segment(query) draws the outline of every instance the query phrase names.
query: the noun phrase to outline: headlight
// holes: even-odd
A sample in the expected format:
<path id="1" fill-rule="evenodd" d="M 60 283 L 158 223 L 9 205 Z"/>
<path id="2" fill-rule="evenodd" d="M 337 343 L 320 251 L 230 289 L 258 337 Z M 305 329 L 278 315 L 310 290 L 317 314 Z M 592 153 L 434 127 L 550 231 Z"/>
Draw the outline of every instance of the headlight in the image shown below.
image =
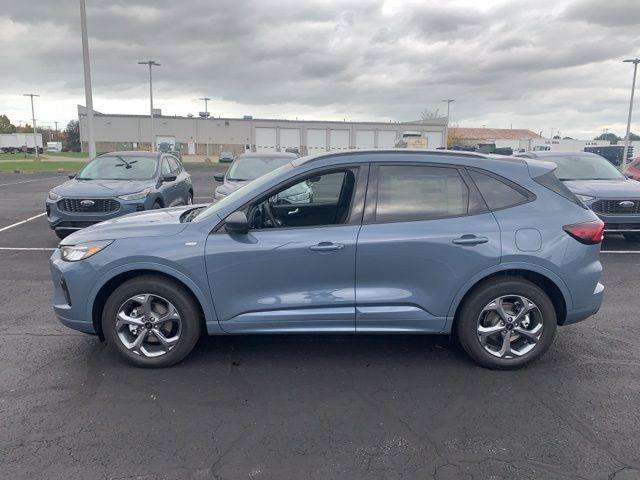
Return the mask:
<path id="1" fill-rule="evenodd" d="M 588 202 L 595 199 L 596 197 L 593 196 L 583 195 L 576 194 L 576 197 L 582 201 L 584 203 Z"/>
<path id="2" fill-rule="evenodd" d="M 91 257 L 106 247 L 114 241 L 112 240 L 90 242 L 76 245 L 66 246 L 60 246 L 61 256 L 63 260 L 71 262 L 78 261 Z"/>
<path id="3" fill-rule="evenodd" d="M 56 201 L 62 198 L 62 196 L 52 191 L 51 190 L 48 194 L 48 198 L 49 200 Z"/>
<path id="4" fill-rule="evenodd" d="M 151 189 L 150 187 L 143 189 L 142 191 L 124 195 L 118 196 L 117 198 L 124 200 L 137 200 L 146 198 L 149 193 L 150 193 Z"/>

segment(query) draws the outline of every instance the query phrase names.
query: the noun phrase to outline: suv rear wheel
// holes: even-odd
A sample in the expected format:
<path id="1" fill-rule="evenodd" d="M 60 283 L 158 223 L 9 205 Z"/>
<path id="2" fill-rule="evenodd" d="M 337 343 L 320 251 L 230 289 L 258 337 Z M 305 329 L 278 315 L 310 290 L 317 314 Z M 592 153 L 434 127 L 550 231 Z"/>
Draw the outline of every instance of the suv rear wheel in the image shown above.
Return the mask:
<path id="1" fill-rule="evenodd" d="M 199 309 L 193 298 L 180 284 L 159 276 L 147 275 L 129 280 L 117 288 L 109 297 L 103 310 L 102 321 L 103 333 L 109 344 L 113 345 L 123 358 L 137 366 L 148 367 L 166 367 L 178 362 L 191 352 L 200 335 L 200 314 Z"/>
<path id="2" fill-rule="evenodd" d="M 486 282 L 478 286 L 465 301 L 460 310 L 457 320 L 457 334 L 463 348 L 477 363 L 488 368 L 505 369 L 515 369 L 523 366 L 543 354 L 550 346 L 554 338 L 557 325 L 555 309 L 548 295 L 536 285 L 524 279 L 503 279 Z"/>

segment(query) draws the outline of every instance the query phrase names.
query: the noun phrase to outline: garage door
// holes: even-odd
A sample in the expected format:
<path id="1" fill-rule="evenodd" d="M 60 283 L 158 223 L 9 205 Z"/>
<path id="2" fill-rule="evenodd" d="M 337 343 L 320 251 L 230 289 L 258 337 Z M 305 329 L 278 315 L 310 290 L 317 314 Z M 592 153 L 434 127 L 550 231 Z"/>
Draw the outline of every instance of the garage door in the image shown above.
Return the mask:
<path id="1" fill-rule="evenodd" d="M 257 152 L 261 152 L 276 151 L 276 128 L 261 128 L 259 127 L 255 129 L 256 135 L 256 139 L 255 143 Z"/>
<path id="2" fill-rule="evenodd" d="M 307 129 L 307 149 L 309 154 L 324 152 L 326 149 L 326 130 L 312 129 Z"/>
<path id="3" fill-rule="evenodd" d="M 330 132 L 330 151 L 343 151 L 349 149 L 349 130 L 335 130 L 331 129 Z"/>
<path id="4" fill-rule="evenodd" d="M 282 151 L 288 148 L 294 148 L 300 150 L 301 143 L 300 140 L 300 129 L 290 129 L 280 128 L 280 147 Z"/>
<path id="5" fill-rule="evenodd" d="M 378 131 L 378 149 L 385 149 L 394 148 L 396 143 L 396 131 Z"/>
<path id="6" fill-rule="evenodd" d="M 372 130 L 356 130 L 356 149 L 371 149 L 375 148 L 375 132 Z"/>

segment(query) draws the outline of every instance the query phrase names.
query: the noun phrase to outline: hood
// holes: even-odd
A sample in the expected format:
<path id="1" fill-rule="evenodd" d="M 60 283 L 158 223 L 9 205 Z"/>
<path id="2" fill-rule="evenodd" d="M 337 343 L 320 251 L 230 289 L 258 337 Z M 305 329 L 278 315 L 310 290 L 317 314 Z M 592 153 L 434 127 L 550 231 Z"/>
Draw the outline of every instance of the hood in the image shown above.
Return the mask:
<path id="1" fill-rule="evenodd" d="M 154 180 L 142 180 L 138 181 L 128 180 L 80 180 L 72 179 L 54 188 L 51 190 L 61 196 L 75 198 L 81 197 L 88 198 L 98 198 L 111 197 L 138 192 L 150 186 L 155 186 Z"/>
<path id="2" fill-rule="evenodd" d="M 628 179 L 622 179 L 618 180 L 572 180 L 562 182 L 575 194 L 592 196 L 598 198 L 631 199 L 640 198 L 640 182 Z"/>
<path id="3" fill-rule="evenodd" d="M 224 183 L 216 188 L 216 192 L 223 195 L 228 195 L 248 184 L 252 181 L 246 180 L 241 181 L 231 180 L 225 179 Z"/>
<path id="4" fill-rule="evenodd" d="M 127 238 L 154 237 L 177 235 L 190 223 L 180 223 L 180 217 L 185 211 L 206 205 L 190 205 L 178 207 L 138 212 L 109 220 L 87 227 L 72 234 L 60 242 L 61 245 L 70 245 L 99 240 L 113 240 Z"/>

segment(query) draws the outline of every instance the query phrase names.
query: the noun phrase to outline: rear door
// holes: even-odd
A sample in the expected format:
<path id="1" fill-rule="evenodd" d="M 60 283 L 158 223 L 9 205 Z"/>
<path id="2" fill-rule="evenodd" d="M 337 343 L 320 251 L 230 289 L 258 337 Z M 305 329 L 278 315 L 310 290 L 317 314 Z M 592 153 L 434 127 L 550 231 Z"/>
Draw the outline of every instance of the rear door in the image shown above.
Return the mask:
<path id="1" fill-rule="evenodd" d="M 356 328 L 358 332 L 385 331 L 440 332 L 445 329 L 449 309 L 455 296 L 463 285 L 475 274 L 499 262 L 501 250 L 499 228 L 493 214 L 488 211 L 477 189 L 464 169 L 434 164 L 394 164 L 372 164 L 362 229 L 358 238 L 356 268 Z"/>

